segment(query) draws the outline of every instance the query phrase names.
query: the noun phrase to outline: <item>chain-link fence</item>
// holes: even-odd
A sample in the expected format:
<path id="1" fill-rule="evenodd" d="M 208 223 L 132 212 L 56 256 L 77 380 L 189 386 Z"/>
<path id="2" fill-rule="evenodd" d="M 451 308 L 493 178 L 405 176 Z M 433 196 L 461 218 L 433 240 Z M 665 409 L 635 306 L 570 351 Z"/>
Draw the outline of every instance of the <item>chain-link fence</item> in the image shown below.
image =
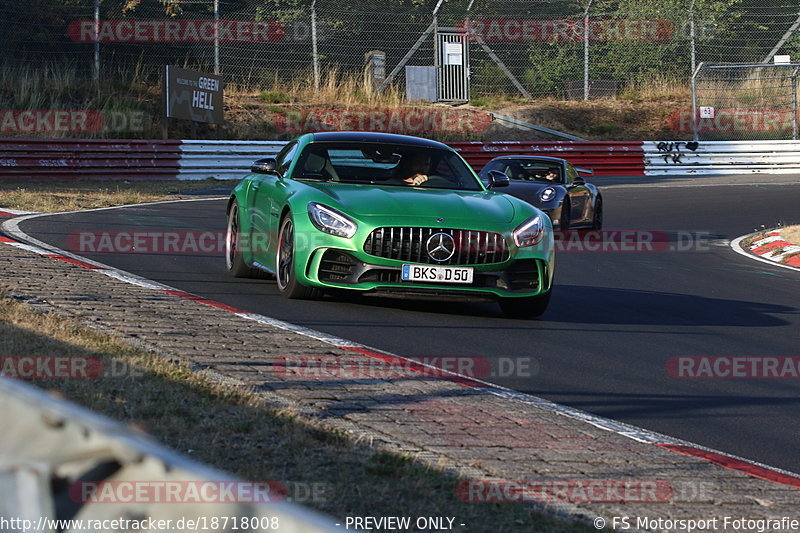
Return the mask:
<path id="1" fill-rule="evenodd" d="M 4 63 L 55 63 L 68 65 L 86 77 L 95 73 L 107 80 L 135 72 L 157 77 L 163 64 L 175 64 L 219 70 L 229 81 L 257 86 L 288 79 L 313 81 L 314 75 L 323 76 L 329 71 L 359 74 L 363 71 L 366 51 L 385 51 L 387 73 L 407 59 L 407 65 L 434 65 L 434 28 L 470 28 L 472 96 L 502 93 L 563 98 L 583 98 L 588 80 L 590 97 L 614 94 L 632 82 L 647 82 L 655 78 L 689 81 L 695 62 L 767 62 L 775 52 L 800 55 L 800 5 L 788 1 L 623 0 L 539 1 L 505 0 L 369 0 L 341 1 L 323 0 L 33 0 L 22 2 L 2 0 L 0 8 L 5 34 L 0 44 Z M 391 83 L 404 84 L 402 68 Z"/>
<path id="2" fill-rule="evenodd" d="M 28 0 L 0 0 L 4 34 L 0 42 L 0 77 L 19 77 L 20 72 L 49 68 L 63 86 L 90 85 L 97 80 L 120 87 L 158 84 L 165 64 L 220 73 L 229 84 L 264 89 L 291 84 L 313 89 L 336 79 L 364 77 L 366 56 L 377 51 L 386 54 L 374 86 L 406 94 L 406 67 L 439 67 L 441 62 L 436 31 L 467 32 L 470 99 L 500 94 L 536 98 L 581 99 L 620 95 L 631 89 L 657 85 L 689 89 L 692 75 L 699 62 L 770 63 L 776 53 L 800 58 L 800 4 L 795 0 L 490 0 Z M 20 96 L 26 89 L 17 82 L 12 109 L 48 108 L 47 102 L 27 102 Z"/>

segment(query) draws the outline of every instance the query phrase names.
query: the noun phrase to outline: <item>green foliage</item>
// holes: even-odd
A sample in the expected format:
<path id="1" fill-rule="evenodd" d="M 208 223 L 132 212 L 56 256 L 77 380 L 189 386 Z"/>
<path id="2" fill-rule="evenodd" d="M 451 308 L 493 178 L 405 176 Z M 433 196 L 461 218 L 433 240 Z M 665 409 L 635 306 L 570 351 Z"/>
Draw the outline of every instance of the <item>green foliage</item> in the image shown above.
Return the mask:
<path id="1" fill-rule="evenodd" d="M 285 92 L 277 91 L 265 90 L 260 93 L 259 97 L 262 101 L 274 104 L 287 103 L 291 103 L 291 95 Z"/>

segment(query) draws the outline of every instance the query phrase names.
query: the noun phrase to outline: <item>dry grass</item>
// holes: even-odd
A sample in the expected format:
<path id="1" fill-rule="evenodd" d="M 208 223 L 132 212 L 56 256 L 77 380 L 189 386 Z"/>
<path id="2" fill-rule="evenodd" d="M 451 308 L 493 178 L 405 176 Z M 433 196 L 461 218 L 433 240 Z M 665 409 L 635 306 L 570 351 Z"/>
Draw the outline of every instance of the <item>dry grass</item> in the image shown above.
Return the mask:
<path id="1" fill-rule="evenodd" d="M 781 235 L 784 239 L 792 244 L 796 245 L 800 245 L 800 225 L 795 225 L 781 229 Z"/>
<path id="2" fill-rule="evenodd" d="M 255 394 L 218 383 L 175 362 L 133 348 L 118 338 L 83 328 L 72 321 L 53 314 L 43 314 L 4 297 L 0 285 L 0 355 L 87 356 L 102 357 L 108 367 L 114 360 L 117 368 L 130 369 L 127 376 L 37 381 L 36 385 L 60 392 L 68 399 L 111 418 L 140 427 L 171 448 L 248 480 L 275 481 L 291 488 L 317 484 L 317 497 L 301 503 L 333 515 L 412 516 L 451 516 L 468 525 L 469 531 L 515 532 L 522 531 L 561 532 L 590 532 L 590 526 L 541 516 L 514 504 L 469 504 L 455 498 L 456 478 L 415 463 L 409 457 L 375 451 L 288 412 L 271 409 Z"/>
<path id="3" fill-rule="evenodd" d="M 0 208 L 4 208 L 40 212 L 52 212 L 67 211 L 124 205 L 165 200 L 175 200 L 192 197 L 183 193 L 229 187 L 233 188 L 234 182 L 209 179 L 208 180 L 186 181 L 171 180 L 165 181 L 106 182 L 93 181 L 54 180 L 42 182 L 0 181 Z"/>
<path id="4" fill-rule="evenodd" d="M 268 83 L 255 86 L 245 86 L 233 84 L 226 86 L 226 94 L 236 106 L 236 100 L 271 95 L 277 97 L 272 101 L 268 98 L 262 98 L 266 103 L 280 104 L 289 103 L 307 105 L 322 105 L 348 108 L 355 107 L 379 107 L 383 109 L 393 109 L 401 107 L 407 103 L 403 94 L 396 86 L 391 86 L 382 92 L 377 92 L 370 82 L 362 76 L 349 73 L 342 73 L 334 67 L 322 73 L 319 89 L 315 89 L 312 82 L 306 78 L 296 78 L 287 83 L 276 76 Z"/>
<path id="5" fill-rule="evenodd" d="M 630 82 L 618 98 L 639 101 L 651 101 L 674 100 L 691 102 L 691 89 L 690 80 L 686 79 L 676 79 L 672 77 L 656 76 L 645 81 Z"/>

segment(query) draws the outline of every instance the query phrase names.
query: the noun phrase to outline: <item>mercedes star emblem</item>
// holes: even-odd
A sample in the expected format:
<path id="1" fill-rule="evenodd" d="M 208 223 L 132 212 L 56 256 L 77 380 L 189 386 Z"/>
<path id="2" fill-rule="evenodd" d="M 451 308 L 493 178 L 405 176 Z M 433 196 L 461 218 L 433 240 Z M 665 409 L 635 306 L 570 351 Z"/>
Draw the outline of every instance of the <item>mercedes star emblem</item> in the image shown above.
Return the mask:
<path id="1" fill-rule="evenodd" d="M 431 235 L 428 239 L 426 245 L 428 255 L 433 261 L 442 262 L 449 260 L 454 255 L 455 249 L 455 243 L 451 235 L 441 232 Z"/>

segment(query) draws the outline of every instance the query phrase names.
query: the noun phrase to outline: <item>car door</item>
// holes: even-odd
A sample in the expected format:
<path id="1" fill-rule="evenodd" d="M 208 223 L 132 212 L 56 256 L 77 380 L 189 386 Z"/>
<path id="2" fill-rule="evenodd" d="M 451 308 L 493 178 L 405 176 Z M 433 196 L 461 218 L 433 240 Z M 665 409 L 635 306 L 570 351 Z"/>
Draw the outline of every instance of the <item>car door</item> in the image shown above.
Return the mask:
<path id="1" fill-rule="evenodd" d="M 591 207 L 591 192 L 585 183 L 581 183 L 578 173 L 570 163 L 565 163 L 566 170 L 565 175 L 566 182 L 565 186 L 567 190 L 570 200 L 570 226 L 584 224 L 591 220 L 591 213 L 589 212 Z"/>
<path id="2" fill-rule="evenodd" d="M 251 238 L 258 239 L 257 243 L 263 243 L 263 246 L 254 246 L 254 253 L 258 262 L 271 267 L 274 261 L 276 237 L 278 228 L 281 205 L 278 199 L 283 196 L 283 190 L 286 186 L 285 180 L 280 178 L 279 175 L 285 177 L 297 152 L 297 142 L 291 142 L 282 149 L 276 157 L 278 174 L 259 174 L 250 184 L 250 201 L 251 225 L 253 233 Z"/>

